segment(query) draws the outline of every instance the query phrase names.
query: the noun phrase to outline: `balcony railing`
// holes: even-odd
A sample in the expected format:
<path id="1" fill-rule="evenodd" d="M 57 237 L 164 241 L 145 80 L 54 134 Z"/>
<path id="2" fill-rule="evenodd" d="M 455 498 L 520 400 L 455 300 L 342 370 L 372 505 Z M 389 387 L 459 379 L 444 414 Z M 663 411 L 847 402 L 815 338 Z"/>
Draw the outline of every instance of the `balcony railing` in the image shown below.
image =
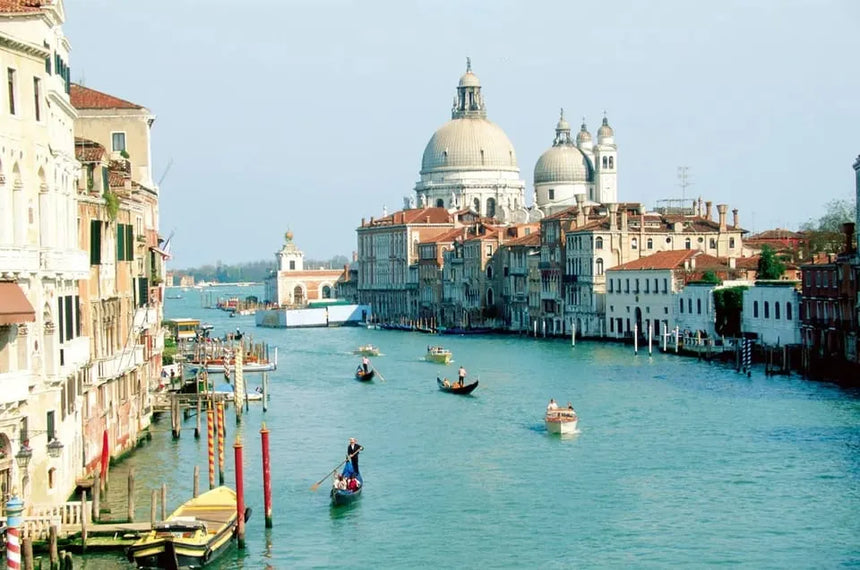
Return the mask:
<path id="1" fill-rule="evenodd" d="M 16 246 L 2 245 L 0 248 L 0 273 L 36 273 L 39 269 L 39 254 L 37 249 L 21 248 Z"/>
<path id="2" fill-rule="evenodd" d="M 98 381 L 102 381 L 119 377 L 141 365 L 144 361 L 144 347 L 141 345 L 136 345 L 105 358 L 99 359 L 96 363 L 95 371 Z"/>
<path id="3" fill-rule="evenodd" d="M 43 271 L 54 273 L 65 273 L 74 278 L 82 279 L 89 277 L 89 272 L 90 266 L 88 253 L 81 250 L 61 250 L 51 249 L 42 252 L 40 258 L 40 264 Z"/>
<path id="4" fill-rule="evenodd" d="M 143 328 L 148 328 L 158 324 L 158 313 L 156 309 L 152 308 L 139 308 L 135 310 L 133 326 L 138 329 Z"/>

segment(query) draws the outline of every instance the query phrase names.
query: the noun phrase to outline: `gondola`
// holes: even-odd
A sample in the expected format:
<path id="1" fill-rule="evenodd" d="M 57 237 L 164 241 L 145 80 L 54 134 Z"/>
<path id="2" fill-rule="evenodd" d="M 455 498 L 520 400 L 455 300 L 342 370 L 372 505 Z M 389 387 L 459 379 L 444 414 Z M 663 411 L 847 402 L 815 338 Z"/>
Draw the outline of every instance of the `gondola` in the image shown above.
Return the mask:
<path id="1" fill-rule="evenodd" d="M 437 385 L 441 391 L 451 393 L 463 395 L 468 395 L 477 388 L 479 381 L 477 380 L 473 383 L 462 386 L 459 386 L 455 383 L 448 383 L 446 386 L 446 381 L 444 381 L 437 376 Z"/>
<path id="2" fill-rule="evenodd" d="M 353 470 L 351 461 L 347 461 L 344 466 L 342 473 L 343 478 L 348 478 L 354 474 L 358 482 L 359 486 L 357 490 L 353 491 L 346 490 L 333 487 L 330 492 L 331 504 L 334 507 L 348 505 L 360 498 L 363 487 L 363 479 L 360 473 Z"/>
<path id="3" fill-rule="evenodd" d="M 355 373 L 355 379 L 361 381 L 367 382 L 372 380 L 375 374 L 375 370 L 371 368 L 366 373 L 360 366 Z"/>

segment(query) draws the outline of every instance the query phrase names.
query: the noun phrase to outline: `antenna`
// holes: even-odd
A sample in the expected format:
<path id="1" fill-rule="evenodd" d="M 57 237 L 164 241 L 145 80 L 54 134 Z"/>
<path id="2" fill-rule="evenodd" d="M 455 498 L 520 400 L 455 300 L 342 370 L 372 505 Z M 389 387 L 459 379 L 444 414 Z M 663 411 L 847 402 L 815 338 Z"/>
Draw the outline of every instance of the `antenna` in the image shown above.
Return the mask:
<path id="1" fill-rule="evenodd" d="M 679 182 L 682 192 L 681 200 L 685 200 L 686 193 L 686 189 L 693 184 L 690 179 L 689 170 L 689 166 L 678 166 L 677 169 L 677 174 Z"/>
<path id="2" fill-rule="evenodd" d="M 157 185 L 160 187 L 163 181 L 166 177 L 173 163 L 173 159 L 174 158 L 170 157 L 164 171 L 158 181 Z"/>

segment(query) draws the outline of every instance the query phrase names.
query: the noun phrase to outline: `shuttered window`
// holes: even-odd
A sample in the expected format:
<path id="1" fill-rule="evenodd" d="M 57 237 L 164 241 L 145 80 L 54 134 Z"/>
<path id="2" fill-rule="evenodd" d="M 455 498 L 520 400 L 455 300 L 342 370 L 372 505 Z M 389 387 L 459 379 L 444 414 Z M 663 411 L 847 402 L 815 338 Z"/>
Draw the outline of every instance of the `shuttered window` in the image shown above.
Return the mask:
<path id="1" fill-rule="evenodd" d="M 101 265 L 101 226 L 102 222 L 99 220 L 91 220 L 90 241 L 90 265 Z"/>
<path id="2" fill-rule="evenodd" d="M 117 224 L 117 260 L 121 261 L 125 260 L 125 250 L 126 252 L 125 243 L 125 228 L 124 224 Z"/>

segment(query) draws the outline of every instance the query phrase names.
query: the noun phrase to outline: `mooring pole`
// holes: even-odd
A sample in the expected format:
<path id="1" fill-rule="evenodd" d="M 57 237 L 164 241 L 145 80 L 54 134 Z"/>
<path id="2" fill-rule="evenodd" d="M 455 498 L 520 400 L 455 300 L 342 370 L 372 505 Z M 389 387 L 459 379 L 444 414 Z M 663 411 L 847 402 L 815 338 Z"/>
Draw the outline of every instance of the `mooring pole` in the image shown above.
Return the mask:
<path id="1" fill-rule="evenodd" d="M 208 457 L 209 479 L 209 486 L 210 490 L 215 488 L 215 452 L 214 448 L 215 444 L 215 413 L 211 406 L 207 411 Z"/>
<path id="2" fill-rule="evenodd" d="M 201 435 L 201 426 L 202 420 L 201 416 L 202 408 L 202 399 L 200 395 L 198 395 L 196 406 L 196 411 L 197 415 L 196 417 L 195 438 L 199 439 Z"/>
<path id="3" fill-rule="evenodd" d="M 199 494 L 199 465 L 195 465 L 193 475 L 193 497 L 196 498 Z"/>
<path id="4" fill-rule="evenodd" d="M 135 473 L 133 467 L 129 472 L 128 476 L 127 493 L 127 517 L 129 523 L 134 522 L 135 514 Z"/>
<path id="5" fill-rule="evenodd" d="M 245 517 L 243 471 L 243 446 L 240 439 L 237 436 L 234 446 L 235 477 L 237 504 L 237 518 L 238 522 L 237 537 L 238 546 L 241 550 L 245 548 Z"/>
<path id="6" fill-rule="evenodd" d="M 571 342 L 573 347 L 575 347 L 576 343 L 575 337 L 576 335 L 576 326 L 575 321 L 571 321 Z"/>
<path id="7" fill-rule="evenodd" d="M 638 324 L 634 324 L 633 330 L 634 348 L 634 355 L 638 355 Z"/>
<path id="8" fill-rule="evenodd" d="M 7 523 L 6 536 L 6 553 L 7 567 L 11 570 L 20 570 L 21 558 L 20 541 L 19 543 L 20 529 L 23 521 L 22 514 L 24 506 L 23 502 L 13 491 L 13 495 L 6 504 Z"/>
<path id="9" fill-rule="evenodd" d="M 218 446 L 219 479 L 219 485 L 224 485 L 225 478 L 224 459 L 225 432 L 224 411 L 224 401 L 219 401 L 216 405 L 217 414 Z"/>
<path id="10" fill-rule="evenodd" d="M 263 372 L 262 385 L 262 398 L 263 396 L 262 406 L 263 412 L 267 412 L 268 402 L 268 372 Z"/>
<path id="11" fill-rule="evenodd" d="M 273 524 L 272 517 L 271 471 L 270 466 L 269 431 L 264 422 L 260 431 L 261 436 L 264 498 L 265 528 L 272 528 Z"/>

